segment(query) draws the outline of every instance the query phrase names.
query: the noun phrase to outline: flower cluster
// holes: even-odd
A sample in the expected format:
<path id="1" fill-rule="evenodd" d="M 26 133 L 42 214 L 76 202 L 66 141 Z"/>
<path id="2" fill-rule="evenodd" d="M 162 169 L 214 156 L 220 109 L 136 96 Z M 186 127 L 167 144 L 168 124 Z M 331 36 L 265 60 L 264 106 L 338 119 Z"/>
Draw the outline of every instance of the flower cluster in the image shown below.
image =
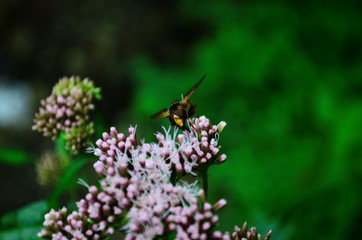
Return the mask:
<path id="1" fill-rule="evenodd" d="M 64 136 L 65 141 L 66 139 L 66 143 L 65 148 L 71 151 L 72 153 L 77 154 L 79 150 L 79 149 L 84 148 L 87 144 L 86 139 L 94 133 L 94 129 L 93 124 L 92 122 L 89 123 L 85 125 L 81 125 L 80 127 L 75 127 L 70 129 L 70 131 L 65 133 Z"/>
<path id="2" fill-rule="evenodd" d="M 62 240 L 71 239 L 83 240 L 88 239 L 99 239 L 100 236 L 98 234 L 94 234 L 92 231 L 88 231 L 88 224 L 86 216 L 79 213 L 75 211 L 68 215 L 68 210 L 64 207 L 58 211 L 52 210 L 45 215 L 45 220 L 43 224 L 45 229 L 38 233 L 38 237 L 46 239 Z"/>
<path id="3" fill-rule="evenodd" d="M 72 77 L 68 78 L 64 77 L 55 85 L 50 96 L 43 100 L 41 100 L 41 106 L 35 116 L 33 129 L 43 133 L 44 136 L 48 136 L 55 140 L 61 133 L 65 133 L 65 137 L 68 141 L 66 147 L 74 153 L 77 153 L 80 148 L 84 146 L 86 138 L 93 133 L 93 126 L 89 121 L 89 111 L 94 108 L 93 102 L 93 98 L 100 98 L 100 89 L 94 87 L 93 82 L 87 79 L 82 80 L 78 77 Z"/>
<path id="4" fill-rule="evenodd" d="M 180 144 L 175 141 L 176 137 L 176 132 L 172 135 L 167 130 L 162 140 L 157 133 L 158 143 L 146 143 L 138 144 L 136 138 L 136 128 L 129 127 L 129 137 L 119 133 L 115 128 L 111 128 L 109 133 L 103 133 L 103 140 L 98 140 L 97 143 L 98 148 L 94 150 L 95 154 L 101 159 L 93 165 L 97 172 L 104 177 L 100 182 L 103 190 L 123 202 L 121 204 L 126 210 L 129 205 L 127 216 L 129 220 L 123 228 L 127 234 L 125 238 L 129 240 L 138 239 L 151 239 L 175 231 L 180 237 L 179 239 L 189 239 L 181 237 L 189 231 L 194 236 L 204 236 L 211 237 L 213 233 L 212 229 L 216 224 L 218 219 L 214 216 L 214 212 L 209 209 L 204 213 L 203 209 L 199 209 L 197 202 L 197 188 L 193 185 L 189 185 L 185 183 L 181 185 L 174 185 L 169 181 L 173 171 L 173 166 L 170 160 L 174 156 L 179 156 L 179 152 L 189 145 L 187 144 Z M 178 216 L 192 210 L 195 215 L 187 218 L 187 221 L 177 222 L 181 219 L 183 219 L 187 216 Z M 195 203 L 191 209 L 188 205 L 190 203 Z M 175 229 L 178 224 L 183 227 Z M 206 207 L 211 204 L 203 203 Z M 203 228 L 197 228 L 202 225 L 206 226 Z"/>
<path id="5" fill-rule="evenodd" d="M 45 215 L 44 229 L 38 234 L 39 237 L 47 239 L 102 239 L 114 233 L 114 228 L 118 226 L 116 224 L 121 218 L 122 208 L 119 204 L 119 201 L 112 196 L 103 191 L 100 191 L 94 186 L 89 187 L 89 192 L 85 197 L 77 203 L 78 210 L 73 212 L 67 217 L 67 210 L 64 206 L 60 211 L 55 211 L 52 209 L 49 213 Z"/>
<path id="6" fill-rule="evenodd" d="M 97 147 L 94 153 L 100 158 L 95 164 L 96 171 L 103 176 L 106 171 L 115 171 L 110 169 L 114 168 L 114 163 L 120 152 L 127 155 L 141 151 L 147 158 L 151 158 L 151 152 L 155 153 L 170 163 L 172 170 L 180 175 L 188 173 L 195 174 L 194 170 L 201 170 L 206 168 L 213 164 L 218 164 L 223 162 L 227 159 L 225 154 L 219 154 L 220 147 L 218 144 L 219 135 L 227 123 L 221 122 L 217 125 L 212 125 L 209 119 L 202 115 L 201 117 L 192 119 L 189 124 L 191 125 L 190 131 L 185 131 L 181 133 L 177 134 L 177 129 L 171 134 L 169 129 L 165 130 L 165 134 L 159 133 L 156 134 L 157 142 L 152 144 L 144 143 L 138 146 L 135 128 L 129 128 L 129 134 L 127 137 L 123 134 L 118 132 L 113 126 L 110 130 L 110 133 L 104 133 L 103 138 L 96 142 Z"/>
<path id="7" fill-rule="evenodd" d="M 229 239 L 229 233 L 222 233 L 219 231 L 212 231 L 212 230 L 218 222 L 219 219 L 215 212 L 220 209 L 226 205 L 226 201 L 223 199 L 220 200 L 212 206 L 210 203 L 202 202 L 200 206 L 196 197 L 189 199 L 188 204 L 190 205 L 176 206 L 170 208 L 170 213 L 166 219 L 170 231 L 176 231 L 176 239 L 199 239 L 203 240 L 210 239 L 219 239 L 224 240 Z M 199 193 L 200 198 L 204 200 L 204 192 L 201 190 Z"/>
<path id="8" fill-rule="evenodd" d="M 271 229 L 263 238 L 259 233 L 258 235 L 257 231 L 255 227 L 251 227 L 248 231 L 247 226 L 247 222 L 245 222 L 242 227 L 242 228 L 237 227 L 239 226 L 235 226 L 234 232 L 230 236 L 232 240 L 266 240 L 270 239 L 272 233 Z"/>
<path id="9" fill-rule="evenodd" d="M 156 133 L 157 142 L 152 143 L 138 142 L 136 136 L 136 128 L 130 127 L 127 136 L 112 127 L 109 133 L 103 133 L 102 139 L 96 142 L 97 147 L 92 149 L 99 159 L 94 165 L 95 171 L 100 175 L 99 188 L 88 186 L 89 192 L 85 198 L 77 203 L 78 210 L 66 217 L 66 208 L 57 212 L 53 210 L 47 215 L 44 223 L 45 229 L 39 233 L 40 237 L 48 239 L 105 239 L 118 230 L 124 233 L 126 240 L 134 240 L 153 239 L 173 236 L 177 239 L 217 239 L 221 240 L 236 239 L 240 236 L 244 237 L 245 233 L 238 230 L 233 234 L 225 233 L 215 230 L 218 220 L 217 211 L 226 205 L 226 201 L 222 199 L 212 205 L 206 201 L 205 192 L 197 187 L 197 182 L 190 184 L 179 180 L 184 174 L 191 173 L 195 174 L 202 168 L 225 161 L 225 155 L 219 155 L 218 137 L 225 125 L 224 121 L 217 125 L 212 125 L 206 117 L 192 119 L 193 123 L 189 132 L 177 133 L 177 129 L 172 133 L 166 129 L 164 134 Z M 178 179 L 173 181 L 174 173 L 178 173 Z"/>

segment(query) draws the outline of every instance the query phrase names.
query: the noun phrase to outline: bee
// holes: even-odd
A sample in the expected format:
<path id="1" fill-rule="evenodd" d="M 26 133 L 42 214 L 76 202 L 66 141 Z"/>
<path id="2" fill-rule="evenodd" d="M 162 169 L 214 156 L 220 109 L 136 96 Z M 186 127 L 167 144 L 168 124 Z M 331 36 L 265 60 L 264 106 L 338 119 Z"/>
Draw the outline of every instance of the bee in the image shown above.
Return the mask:
<path id="1" fill-rule="evenodd" d="M 183 96 L 181 101 L 173 101 L 168 108 L 163 109 L 151 116 L 152 119 L 162 118 L 166 118 L 168 117 L 171 123 L 171 125 L 175 125 L 179 127 L 184 130 L 186 129 L 186 120 L 191 117 L 195 114 L 197 113 L 197 105 L 192 103 L 189 100 L 192 95 L 202 82 L 206 76 L 206 73 L 187 93 Z"/>

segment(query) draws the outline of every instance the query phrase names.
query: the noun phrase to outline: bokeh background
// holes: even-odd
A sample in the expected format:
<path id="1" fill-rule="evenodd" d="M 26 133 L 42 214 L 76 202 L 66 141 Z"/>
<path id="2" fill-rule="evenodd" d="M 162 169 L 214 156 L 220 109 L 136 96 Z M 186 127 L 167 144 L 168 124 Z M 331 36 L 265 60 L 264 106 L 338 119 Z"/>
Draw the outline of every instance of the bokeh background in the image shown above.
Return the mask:
<path id="1" fill-rule="evenodd" d="M 92 79 L 97 86 L 102 88 L 103 100 L 97 102 L 95 117 L 99 127 L 96 135 L 114 125 L 121 131 L 126 131 L 129 125 L 138 125 L 138 136 L 152 142 L 154 132 L 168 124 L 167 120 L 150 120 L 149 116 L 178 98 L 206 73 L 207 77 L 191 99 L 199 105 L 199 115 L 205 115 L 215 123 L 224 119 L 228 124 L 220 139 L 223 152 L 228 155 L 227 162 L 210 168 L 210 201 L 214 202 L 222 197 L 228 200 L 228 206 L 220 212 L 220 230 L 232 231 L 234 225 L 247 221 L 263 234 L 273 228 L 273 240 L 302 239 L 358 239 L 362 215 L 362 18 L 360 1 L 189 1 L 100 1 L 96 0 L 56 2 L 41 0 L 1 0 L 0 15 L 0 179 L 2 191 L 0 199 L 0 239 L 37 239 L 32 235 L 40 228 L 41 218 L 37 223 L 32 216 L 43 212 L 37 210 L 40 205 L 53 194 L 54 187 L 44 188 L 36 182 L 35 164 L 44 151 L 54 149 L 54 143 L 31 130 L 32 120 L 41 99 L 49 95 L 52 87 L 60 77 L 75 75 Z M 77 179 L 68 178 L 68 184 Z"/>

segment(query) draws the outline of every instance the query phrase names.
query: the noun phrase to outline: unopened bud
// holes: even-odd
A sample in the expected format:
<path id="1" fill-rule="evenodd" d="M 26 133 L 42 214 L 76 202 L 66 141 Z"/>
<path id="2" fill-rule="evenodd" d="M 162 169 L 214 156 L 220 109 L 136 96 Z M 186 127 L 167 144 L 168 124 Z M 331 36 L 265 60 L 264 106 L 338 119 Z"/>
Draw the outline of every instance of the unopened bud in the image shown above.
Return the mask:
<path id="1" fill-rule="evenodd" d="M 225 121 L 221 121 L 218 125 L 217 127 L 217 131 L 220 135 L 221 133 L 227 124 Z"/>

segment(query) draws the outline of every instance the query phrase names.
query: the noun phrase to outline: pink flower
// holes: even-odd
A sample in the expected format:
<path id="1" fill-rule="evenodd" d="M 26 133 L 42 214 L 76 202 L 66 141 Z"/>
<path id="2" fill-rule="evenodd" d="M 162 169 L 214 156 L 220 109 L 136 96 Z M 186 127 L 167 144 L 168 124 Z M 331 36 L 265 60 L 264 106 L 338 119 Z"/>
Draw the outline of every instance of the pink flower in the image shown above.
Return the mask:
<path id="1" fill-rule="evenodd" d="M 79 149 L 85 146 L 86 140 L 89 136 L 93 134 L 93 126 L 91 122 L 89 122 L 89 113 L 94 107 L 92 103 L 94 97 L 96 98 L 100 98 L 99 89 L 94 87 L 93 83 L 87 79 L 82 80 L 78 77 L 72 77 L 68 78 L 64 77 L 55 85 L 51 94 L 51 95 L 44 100 L 41 100 L 41 106 L 35 116 L 33 129 L 43 133 L 44 136 L 48 136 L 55 140 L 62 132 L 66 133 L 67 149 L 74 153 L 78 153 Z"/>
<path id="2" fill-rule="evenodd" d="M 223 162 L 227 159 L 225 154 L 219 155 L 219 147 L 218 143 L 219 135 L 218 129 L 224 128 L 226 123 L 222 122 L 218 125 L 211 125 L 210 120 L 203 116 L 199 118 L 195 118 L 190 121 L 191 131 L 185 131 L 179 134 L 175 131 L 171 132 L 171 128 L 164 129 L 165 134 L 159 133 L 156 134 L 157 142 L 143 144 L 139 144 L 136 139 L 136 128 L 132 127 L 129 128 L 129 134 L 127 137 L 123 134 L 119 134 L 114 126 L 110 129 L 110 133 L 103 133 L 103 139 L 99 139 L 96 143 L 97 147 L 93 153 L 100 158 L 98 162 L 95 166 L 99 174 L 107 175 L 105 169 L 114 168 L 114 162 L 120 162 L 124 165 L 128 163 L 133 156 L 138 155 L 142 156 L 141 164 L 150 164 L 154 161 L 147 161 L 156 158 L 161 158 L 169 162 L 170 171 L 174 171 L 180 175 L 190 173 L 196 175 L 195 171 L 204 169 L 213 164 L 218 164 Z"/>
<path id="3" fill-rule="evenodd" d="M 102 138 L 95 143 L 97 147 L 92 150 L 99 159 L 93 166 L 100 177 L 100 189 L 94 186 L 88 187 L 89 193 L 77 203 L 78 210 L 67 216 L 67 209 L 56 211 L 52 210 L 45 216 L 44 229 L 39 233 L 39 237 L 57 239 L 105 239 L 118 230 L 123 231 L 126 235 L 125 239 L 130 240 L 160 238 L 174 232 L 177 239 L 217 239 L 222 240 L 237 239 L 241 236 L 249 240 L 256 240 L 254 228 L 250 229 L 246 236 L 244 230 L 236 229 L 232 235 L 214 230 L 220 218 L 215 213 L 226 205 L 226 200 L 222 199 L 213 204 L 207 203 L 205 193 L 197 187 L 197 182 L 188 184 L 178 179 L 187 173 L 196 174 L 213 164 L 218 164 L 226 160 L 226 154 L 219 155 L 218 137 L 226 123 L 212 125 L 206 117 L 192 119 L 190 132 L 177 133 L 177 128 L 172 133 L 170 128 L 164 130 L 165 134 L 159 133 L 155 134 L 157 141 L 152 143 L 138 142 L 136 136 L 136 128 L 130 127 L 127 135 L 117 132 L 116 128 L 112 127 L 109 133 L 103 133 Z M 268 232 L 265 239 L 271 237 Z"/>

